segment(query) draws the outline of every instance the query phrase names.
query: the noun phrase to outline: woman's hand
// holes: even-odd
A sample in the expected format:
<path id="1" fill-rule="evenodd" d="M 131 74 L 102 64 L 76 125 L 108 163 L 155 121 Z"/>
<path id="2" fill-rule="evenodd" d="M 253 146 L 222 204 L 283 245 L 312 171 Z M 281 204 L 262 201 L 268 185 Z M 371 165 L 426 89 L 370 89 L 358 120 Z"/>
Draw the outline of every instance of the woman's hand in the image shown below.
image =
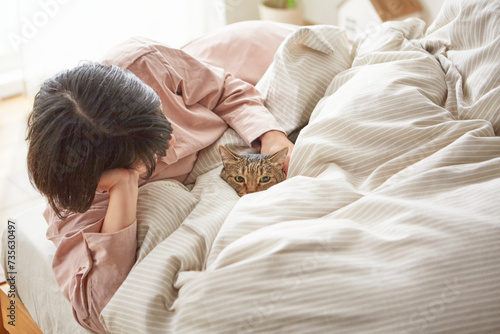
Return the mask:
<path id="1" fill-rule="evenodd" d="M 285 172 L 288 173 L 289 161 L 294 147 L 293 143 L 289 141 L 287 137 L 282 131 L 272 130 L 267 132 L 260 136 L 261 146 L 261 154 L 265 154 L 267 155 L 275 153 L 284 148 L 288 146 L 288 151 L 287 156 L 285 160 L 284 167 Z"/>
<path id="2" fill-rule="evenodd" d="M 119 168 L 106 171 L 102 175 L 97 187 L 97 191 L 107 191 L 110 195 L 109 203 L 106 215 L 101 229 L 101 233 L 111 233 L 119 231 L 129 226 L 135 222 L 136 218 L 139 172 L 135 169 L 125 169 Z"/>

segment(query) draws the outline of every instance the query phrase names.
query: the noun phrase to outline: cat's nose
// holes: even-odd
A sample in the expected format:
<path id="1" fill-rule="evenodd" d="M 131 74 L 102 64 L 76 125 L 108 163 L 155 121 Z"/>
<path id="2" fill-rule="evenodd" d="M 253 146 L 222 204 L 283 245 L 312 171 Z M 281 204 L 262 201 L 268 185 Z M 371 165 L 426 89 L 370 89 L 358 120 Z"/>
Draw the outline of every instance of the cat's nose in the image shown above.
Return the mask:
<path id="1" fill-rule="evenodd" d="M 247 194 L 252 193 L 254 193 L 258 191 L 258 186 L 254 184 L 250 183 L 251 184 L 247 184 L 246 191 Z"/>

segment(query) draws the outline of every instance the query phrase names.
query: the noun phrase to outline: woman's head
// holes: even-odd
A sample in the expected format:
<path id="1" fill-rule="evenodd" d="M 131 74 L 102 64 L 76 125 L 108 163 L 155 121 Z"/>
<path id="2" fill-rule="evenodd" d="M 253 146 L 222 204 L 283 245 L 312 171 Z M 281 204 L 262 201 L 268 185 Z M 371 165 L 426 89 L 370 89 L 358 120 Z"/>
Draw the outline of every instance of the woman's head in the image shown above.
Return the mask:
<path id="1" fill-rule="evenodd" d="M 28 169 L 32 183 L 47 197 L 49 203 L 60 217 L 62 208 L 72 212 L 85 212 L 91 206 L 100 177 L 105 170 L 117 168 L 131 168 L 139 163 L 146 166 L 148 178 L 156 166 L 156 159 L 165 156 L 172 130 L 171 126 L 162 112 L 160 99 L 156 93 L 132 73 L 116 67 L 90 63 L 60 73 L 44 82 L 34 101 L 33 109 L 28 120 Z"/>

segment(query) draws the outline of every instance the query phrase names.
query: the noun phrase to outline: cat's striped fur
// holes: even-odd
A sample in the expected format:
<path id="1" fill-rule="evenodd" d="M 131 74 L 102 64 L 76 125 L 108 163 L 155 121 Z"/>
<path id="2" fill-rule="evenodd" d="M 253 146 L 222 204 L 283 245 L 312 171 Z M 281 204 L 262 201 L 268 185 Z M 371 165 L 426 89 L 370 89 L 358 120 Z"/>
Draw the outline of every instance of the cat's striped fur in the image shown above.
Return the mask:
<path id="1" fill-rule="evenodd" d="M 223 163 L 223 168 L 220 176 L 237 192 L 240 197 L 246 194 L 265 190 L 278 183 L 284 180 L 286 176 L 283 167 L 284 162 L 288 152 L 288 148 L 285 148 L 273 154 L 269 155 L 252 154 L 240 155 L 234 153 L 225 147 L 219 145 L 219 149 Z"/>

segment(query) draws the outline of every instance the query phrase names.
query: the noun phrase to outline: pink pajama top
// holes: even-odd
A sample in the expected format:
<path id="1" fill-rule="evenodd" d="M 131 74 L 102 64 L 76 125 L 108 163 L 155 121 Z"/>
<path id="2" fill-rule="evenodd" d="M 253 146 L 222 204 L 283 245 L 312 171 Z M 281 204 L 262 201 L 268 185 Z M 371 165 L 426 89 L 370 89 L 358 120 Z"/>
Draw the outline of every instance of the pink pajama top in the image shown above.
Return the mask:
<path id="1" fill-rule="evenodd" d="M 159 162 L 151 180 L 174 178 L 182 182 L 193 167 L 197 152 L 215 142 L 230 125 L 249 146 L 266 131 L 282 129 L 263 104 L 263 100 L 253 86 L 235 78 L 221 69 L 202 63 L 181 50 L 162 45 L 148 39 L 132 39 L 116 47 L 103 63 L 127 69 L 134 73 L 157 92 L 161 99 L 164 113 L 171 123 L 176 140 L 175 144 L 167 150 L 167 155 Z M 84 214 L 72 214 L 65 220 L 59 220 L 50 207 L 45 210 L 44 215 L 48 223 L 47 238 L 54 242 L 56 250 L 53 260 L 53 270 L 57 281 L 65 297 L 71 302 L 75 318 L 83 327 L 96 332 L 105 332 L 99 320 L 99 314 L 125 279 L 134 264 L 137 244 L 136 239 L 137 222 L 116 233 L 100 233 L 102 223 L 106 213 L 109 198 L 109 194 L 96 194 L 92 207 Z"/>

